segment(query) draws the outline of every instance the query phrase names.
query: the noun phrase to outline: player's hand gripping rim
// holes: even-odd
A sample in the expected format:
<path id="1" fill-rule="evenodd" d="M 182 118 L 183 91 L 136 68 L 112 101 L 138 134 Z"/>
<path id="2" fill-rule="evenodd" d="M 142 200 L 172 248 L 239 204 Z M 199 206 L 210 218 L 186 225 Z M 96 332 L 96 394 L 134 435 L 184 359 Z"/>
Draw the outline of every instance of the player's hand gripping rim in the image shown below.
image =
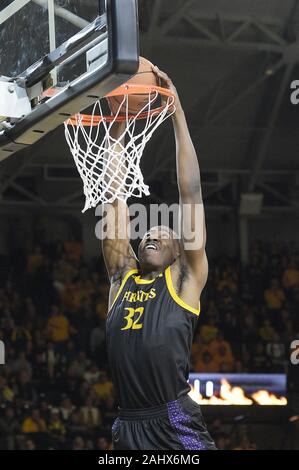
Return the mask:
<path id="1" fill-rule="evenodd" d="M 162 86 L 172 92 L 174 96 L 174 103 L 176 110 L 176 112 L 181 111 L 182 111 L 182 107 L 180 101 L 177 90 L 175 86 L 169 76 L 164 72 L 160 70 L 157 66 L 153 66 L 153 72 L 157 75 L 160 80 Z M 166 98 L 162 98 L 162 104 L 164 99 Z"/>

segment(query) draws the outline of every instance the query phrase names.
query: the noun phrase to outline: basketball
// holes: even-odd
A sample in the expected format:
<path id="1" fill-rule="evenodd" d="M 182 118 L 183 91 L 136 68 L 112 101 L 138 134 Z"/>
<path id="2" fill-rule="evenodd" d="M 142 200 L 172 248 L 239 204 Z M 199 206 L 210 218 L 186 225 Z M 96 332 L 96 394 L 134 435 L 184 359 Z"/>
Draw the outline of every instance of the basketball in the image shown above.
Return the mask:
<path id="1" fill-rule="evenodd" d="M 160 85 L 159 84 L 158 78 L 152 70 L 153 64 L 148 60 L 140 56 L 139 61 L 139 67 L 138 72 L 126 83 L 130 84 L 156 86 Z M 149 100 L 149 94 L 134 94 L 128 96 L 128 106 L 129 114 L 137 114 L 142 108 L 146 106 Z M 116 96 L 107 98 L 109 105 L 112 114 L 117 114 L 120 106 L 123 100 L 123 96 Z M 120 114 L 126 114 L 126 101 L 119 111 Z"/>

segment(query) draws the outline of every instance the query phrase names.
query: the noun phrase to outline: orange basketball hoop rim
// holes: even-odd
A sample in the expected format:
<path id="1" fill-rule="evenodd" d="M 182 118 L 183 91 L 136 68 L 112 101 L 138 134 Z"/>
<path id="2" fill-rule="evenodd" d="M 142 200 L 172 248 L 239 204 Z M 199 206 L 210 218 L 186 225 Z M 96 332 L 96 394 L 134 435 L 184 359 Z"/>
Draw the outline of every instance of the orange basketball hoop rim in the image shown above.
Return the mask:
<path id="1" fill-rule="evenodd" d="M 150 116 L 157 115 L 161 113 L 165 108 L 167 104 L 161 106 L 133 114 L 127 113 L 129 112 L 107 115 L 93 115 L 77 113 L 65 121 L 65 125 L 78 125 L 79 123 L 85 127 L 89 127 L 96 126 L 102 122 L 122 122 L 127 121 L 130 119 L 138 119 L 136 120 L 146 119 Z M 158 86 L 147 85 L 127 84 L 123 84 L 106 95 L 105 98 L 120 96 L 139 95 L 149 95 L 149 103 L 155 101 L 159 95 L 166 100 L 170 100 L 172 101 L 170 105 L 171 109 L 174 105 L 174 94 L 169 89 Z M 153 94 L 155 95 L 154 99 L 150 98 Z"/>
<path id="2" fill-rule="evenodd" d="M 85 201 L 84 213 L 88 208 L 95 207 L 100 203 L 110 203 L 118 199 L 125 201 L 131 196 L 138 197 L 149 194 L 149 187 L 145 184 L 141 169 L 140 162 L 145 146 L 159 126 L 175 112 L 175 95 L 168 89 L 154 85 L 149 85 L 125 83 L 105 96 L 109 101 L 111 114 L 105 115 L 106 111 L 102 109 L 100 98 L 96 101 L 90 114 L 82 114 L 78 113 L 67 119 L 64 124 L 66 140 L 78 170 L 83 182 Z M 124 122 L 124 126 L 120 136 L 114 137 L 111 132 L 115 122 Z M 138 107 L 130 107 L 134 101 L 138 103 Z M 139 120 L 140 125 L 136 126 Z"/>

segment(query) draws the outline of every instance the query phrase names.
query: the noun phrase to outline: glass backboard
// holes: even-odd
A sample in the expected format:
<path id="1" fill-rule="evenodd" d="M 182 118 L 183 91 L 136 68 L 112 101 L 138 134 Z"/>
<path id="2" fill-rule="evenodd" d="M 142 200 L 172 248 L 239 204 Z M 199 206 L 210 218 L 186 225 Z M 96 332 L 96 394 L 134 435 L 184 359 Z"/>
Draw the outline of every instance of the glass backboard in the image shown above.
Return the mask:
<path id="1" fill-rule="evenodd" d="M 24 146 L 32 144 L 59 125 L 68 117 L 84 109 L 131 77 L 138 70 L 138 28 L 136 0 L 3 0 L 0 5 L 0 161 Z M 20 96 L 26 105 L 20 106 Z M 55 88 L 56 94 L 48 93 Z M 12 104 L 12 95 L 17 98 Z"/>
<path id="2" fill-rule="evenodd" d="M 100 13 L 105 13 L 105 2 L 102 3 L 102 11 L 99 10 L 99 0 L 11 0 L 4 1 L 5 9 L 1 3 L 0 24 L 0 54 L 1 58 L 0 69 L 0 75 L 10 76 L 17 76 L 48 53 L 56 49 L 97 18 Z M 72 80 L 81 74 L 84 63 L 84 58 L 82 54 L 80 59 L 68 66 L 56 66 L 52 73 L 57 75 L 58 83 L 67 80 Z M 105 46 L 107 54 L 107 40 Z"/>

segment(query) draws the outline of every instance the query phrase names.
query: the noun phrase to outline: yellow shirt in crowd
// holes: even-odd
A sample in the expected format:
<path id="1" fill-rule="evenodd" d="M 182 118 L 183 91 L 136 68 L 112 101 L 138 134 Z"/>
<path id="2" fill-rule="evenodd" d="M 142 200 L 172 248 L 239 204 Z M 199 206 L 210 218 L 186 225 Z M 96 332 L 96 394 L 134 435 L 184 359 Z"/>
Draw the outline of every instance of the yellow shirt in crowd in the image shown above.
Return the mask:
<path id="1" fill-rule="evenodd" d="M 24 421 L 22 427 L 22 431 L 25 433 L 31 433 L 46 432 L 46 425 L 43 419 L 40 419 L 37 423 L 37 421 L 32 419 L 32 417 L 27 417 Z"/>
<path id="2" fill-rule="evenodd" d="M 283 283 L 284 287 L 288 289 L 297 286 L 299 286 L 299 271 L 296 269 L 292 269 L 290 268 L 285 271 L 283 275 Z"/>
<path id="3" fill-rule="evenodd" d="M 280 289 L 274 290 L 269 289 L 265 291 L 265 300 L 268 308 L 272 310 L 279 309 L 281 309 L 283 305 L 285 298 L 284 292 Z"/>
<path id="4" fill-rule="evenodd" d="M 60 315 L 54 316 L 49 318 L 47 325 L 47 330 L 50 337 L 54 342 L 61 342 L 66 341 L 69 339 L 70 335 L 70 327 L 68 319 L 63 315 L 61 313 Z"/>
<path id="5" fill-rule="evenodd" d="M 218 332 L 218 328 L 214 326 L 210 325 L 203 325 L 202 328 L 201 326 L 200 335 L 204 343 L 208 343 L 217 337 Z"/>
<path id="6" fill-rule="evenodd" d="M 97 383 L 93 385 L 93 389 L 97 395 L 100 399 L 101 400 L 105 400 L 105 399 L 110 397 L 113 393 L 113 387 L 112 382 L 108 381 L 107 382 L 99 383 Z"/>

